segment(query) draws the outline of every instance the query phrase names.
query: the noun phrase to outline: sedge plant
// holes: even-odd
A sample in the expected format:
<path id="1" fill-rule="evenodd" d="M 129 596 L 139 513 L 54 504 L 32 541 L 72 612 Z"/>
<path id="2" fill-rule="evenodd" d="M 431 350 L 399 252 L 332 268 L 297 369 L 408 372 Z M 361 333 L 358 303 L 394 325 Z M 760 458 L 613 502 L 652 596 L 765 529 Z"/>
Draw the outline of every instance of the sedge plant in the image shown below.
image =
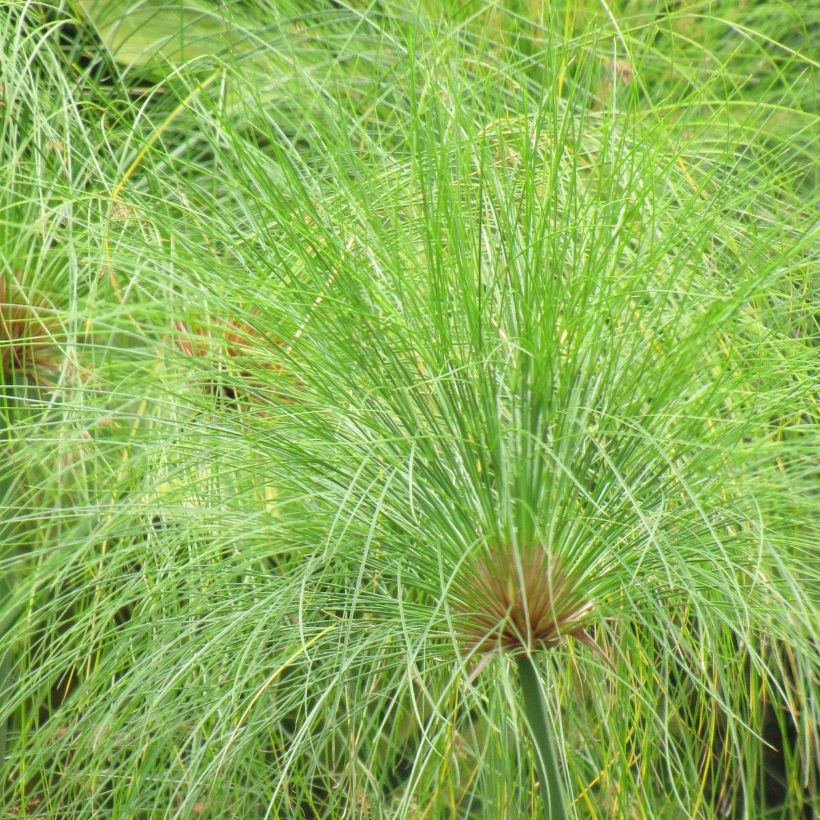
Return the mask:
<path id="1" fill-rule="evenodd" d="M 147 92 L 111 53 L 104 77 L 87 66 L 78 92 L 99 104 L 110 95 L 118 118 L 106 131 L 84 110 L 70 126 L 74 140 L 100 146 L 80 183 L 59 189 L 76 207 L 64 225 L 71 273 L 64 319 L 77 332 L 63 353 L 80 361 L 16 444 L 2 576 L 13 579 L 0 603 L 3 754 L 0 795 L 19 814 L 55 816 L 284 817 L 760 816 L 769 808 L 796 817 L 817 799 L 816 552 L 811 470 L 816 392 L 810 286 L 817 238 L 805 214 L 810 197 L 804 54 L 792 42 L 762 90 L 744 88 L 736 73 L 775 38 L 706 14 L 712 65 L 704 78 L 688 15 L 546 13 L 393 3 L 278 19 L 272 32 L 242 16 L 253 47 L 152 70 Z M 8 22 L 4 34 L 27 62 L 23 24 Z M 53 56 L 56 77 L 64 47 L 46 36 L 35 49 Z M 258 80 L 265 60 L 284 69 L 281 86 Z M 772 744 L 783 753 L 777 795 L 770 786 Z"/>

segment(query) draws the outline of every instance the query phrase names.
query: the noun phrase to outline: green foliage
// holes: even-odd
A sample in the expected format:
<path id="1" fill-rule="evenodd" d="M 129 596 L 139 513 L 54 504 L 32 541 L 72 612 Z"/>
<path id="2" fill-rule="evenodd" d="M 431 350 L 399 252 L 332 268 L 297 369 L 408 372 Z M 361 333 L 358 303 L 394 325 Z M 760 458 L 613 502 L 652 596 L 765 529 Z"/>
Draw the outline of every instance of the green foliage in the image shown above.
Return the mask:
<path id="1" fill-rule="evenodd" d="M 572 816 L 802 816 L 818 799 L 817 602 L 816 140 L 809 4 L 547 4 L 328 3 L 307 14 L 284 4 L 145 4 L 122 20 L 120 3 L 12 4 L 1 12 L 0 267 L 5 315 L 37 315 L 43 380 L 14 367 L 16 338 L 0 338 L 4 354 L 0 486 L 0 806 L 25 817 L 531 817 L 543 809 L 516 684 L 516 657 L 534 648 Z"/>

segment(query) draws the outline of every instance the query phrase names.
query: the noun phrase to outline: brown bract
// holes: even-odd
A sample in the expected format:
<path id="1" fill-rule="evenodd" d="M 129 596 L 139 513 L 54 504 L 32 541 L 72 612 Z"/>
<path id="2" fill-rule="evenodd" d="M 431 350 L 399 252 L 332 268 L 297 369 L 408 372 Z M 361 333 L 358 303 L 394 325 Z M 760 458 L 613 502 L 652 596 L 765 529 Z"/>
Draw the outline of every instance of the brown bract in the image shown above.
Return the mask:
<path id="1" fill-rule="evenodd" d="M 573 636 L 588 644 L 589 639 L 582 631 L 593 605 L 579 593 L 573 580 L 562 568 L 558 558 L 549 556 L 542 547 L 523 550 L 517 558 L 513 550 L 495 550 L 483 555 L 466 569 L 458 586 L 461 640 L 470 651 L 489 652 L 499 649 L 512 652 L 533 650 L 553 646 L 566 636 Z"/>
<path id="2" fill-rule="evenodd" d="M 182 321 L 173 322 L 174 329 L 180 334 L 176 338 L 176 343 L 185 355 L 193 359 L 200 359 L 210 364 L 214 364 L 219 346 L 234 363 L 235 373 L 248 386 L 263 387 L 258 382 L 259 371 L 256 379 L 242 367 L 243 363 L 259 359 L 260 341 L 257 333 L 249 323 L 235 319 L 230 319 L 225 322 L 217 323 L 211 329 L 198 325 L 188 326 Z M 284 374 L 281 367 L 268 362 L 262 365 L 261 370 L 271 374 L 271 380 L 282 380 Z M 236 398 L 236 386 L 223 385 L 220 390 L 230 398 Z M 280 401 L 289 403 L 290 399 L 280 394 L 270 383 L 270 398 L 276 397 Z M 214 385 L 209 383 L 208 391 L 213 393 Z"/>
<path id="3" fill-rule="evenodd" d="M 25 300 L 17 287 L 0 279 L 0 364 L 3 374 L 18 373 L 37 381 L 44 375 L 53 375 L 57 366 L 51 357 L 53 341 L 53 335 L 47 323 L 40 316 L 41 307 L 29 303 Z"/>
<path id="4" fill-rule="evenodd" d="M 182 321 L 176 321 L 173 326 L 180 334 L 177 338 L 177 343 L 182 351 L 189 357 L 206 357 L 212 352 L 217 341 L 216 337 L 207 329 L 201 326 L 193 326 L 191 331 Z M 226 352 L 233 359 L 253 349 L 253 342 L 255 335 L 253 328 L 248 324 L 231 318 L 221 330 L 225 343 Z"/>

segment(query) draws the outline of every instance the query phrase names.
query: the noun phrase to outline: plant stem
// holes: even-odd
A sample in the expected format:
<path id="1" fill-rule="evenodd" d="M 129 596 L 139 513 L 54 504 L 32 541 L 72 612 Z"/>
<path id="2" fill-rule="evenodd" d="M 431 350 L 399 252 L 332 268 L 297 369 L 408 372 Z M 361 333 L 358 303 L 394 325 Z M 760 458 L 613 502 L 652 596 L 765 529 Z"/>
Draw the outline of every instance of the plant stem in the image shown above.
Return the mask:
<path id="1" fill-rule="evenodd" d="M 523 655 L 518 658 L 519 679 L 522 692 L 525 718 L 530 734 L 538 767 L 547 820 L 566 820 L 567 814 L 562 793 L 561 776 L 551 737 L 551 726 L 541 685 L 533 660 L 530 656 Z"/>

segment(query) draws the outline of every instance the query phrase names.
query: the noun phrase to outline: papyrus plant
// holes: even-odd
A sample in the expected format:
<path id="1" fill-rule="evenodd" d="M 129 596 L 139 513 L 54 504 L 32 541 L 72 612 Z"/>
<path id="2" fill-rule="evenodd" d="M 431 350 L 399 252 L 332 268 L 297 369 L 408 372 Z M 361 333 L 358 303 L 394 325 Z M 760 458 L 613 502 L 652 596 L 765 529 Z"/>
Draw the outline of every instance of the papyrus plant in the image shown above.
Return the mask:
<path id="1" fill-rule="evenodd" d="M 812 359 L 807 263 L 814 242 L 801 212 L 806 158 L 765 116 L 803 98 L 802 72 L 784 74 L 781 104 L 729 105 L 739 45 L 732 40 L 711 43 L 709 67 L 668 57 L 671 20 L 604 18 L 603 28 L 578 31 L 571 11 L 530 23 L 460 6 L 462 18 L 387 3 L 363 11 L 336 3 L 331 14 L 301 17 L 254 42 L 254 68 L 269 50 L 289 72 L 271 97 L 243 73 L 243 61 L 194 67 L 129 107 L 100 141 L 103 217 L 82 232 L 92 293 L 85 306 L 112 338 L 97 354 L 93 385 L 66 409 L 61 429 L 93 428 L 77 503 L 66 508 L 51 474 L 30 488 L 18 550 L 0 566 L 19 580 L 2 601 L 0 653 L 12 659 L 14 686 L 2 690 L 0 716 L 8 730 L 0 786 L 8 806 L 59 816 L 302 817 L 753 816 L 767 806 L 764 727 L 773 718 L 785 756 L 781 810 L 797 812 L 816 796 L 817 704 L 811 477 Z M 260 414 L 189 383 L 230 358 L 231 330 L 252 318 L 253 332 L 243 339 L 240 387 L 276 396 Z M 194 307 L 210 318 L 207 356 L 193 356 L 170 332 Z M 49 463 L 48 439 L 34 437 L 25 451 L 31 463 Z M 111 190 L 128 209 L 129 219 L 108 222 Z M 697 39 L 686 29 L 673 42 L 689 50 Z M 761 39 L 743 67 L 758 65 Z"/>

